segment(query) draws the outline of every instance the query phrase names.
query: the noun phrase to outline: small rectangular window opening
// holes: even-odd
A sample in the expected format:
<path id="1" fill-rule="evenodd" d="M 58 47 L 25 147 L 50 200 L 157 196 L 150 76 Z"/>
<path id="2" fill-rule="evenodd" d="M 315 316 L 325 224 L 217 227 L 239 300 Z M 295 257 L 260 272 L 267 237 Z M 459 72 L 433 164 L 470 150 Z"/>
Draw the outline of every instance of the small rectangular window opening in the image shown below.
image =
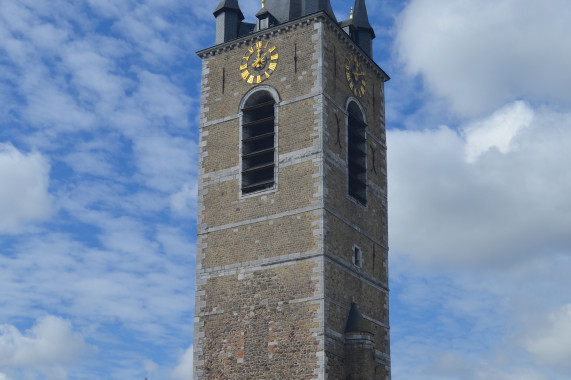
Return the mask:
<path id="1" fill-rule="evenodd" d="M 358 267 L 361 268 L 362 268 L 363 263 L 362 256 L 362 252 L 360 248 L 356 246 L 354 246 L 353 249 L 353 264 Z"/>

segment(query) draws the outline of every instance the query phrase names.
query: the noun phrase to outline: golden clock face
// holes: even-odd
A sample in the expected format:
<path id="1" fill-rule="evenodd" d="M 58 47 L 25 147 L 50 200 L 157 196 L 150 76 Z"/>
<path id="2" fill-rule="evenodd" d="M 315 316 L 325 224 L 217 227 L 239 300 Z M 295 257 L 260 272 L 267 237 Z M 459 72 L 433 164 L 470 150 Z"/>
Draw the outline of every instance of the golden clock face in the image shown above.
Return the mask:
<path id="1" fill-rule="evenodd" d="M 250 46 L 242 58 L 240 69 L 243 80 L 250 84 L 257 84 L 261 83 L 270 77 L 277 67 L 279 57 L 277 47 L 269 41 L 257 41 L 254 45 Z"/>
<path id="2" fill-rule="evenodd" d="M 365 93 L 366 82 L 365 79 L 365 74 L 360 65 L 359 61 L 355 55 L 351 54 L 346 57 L 345 67 L 346 71 L 346 76 L 350 90 L 352 91 L 354 95 L 358 97 L 362 97 Z"/>

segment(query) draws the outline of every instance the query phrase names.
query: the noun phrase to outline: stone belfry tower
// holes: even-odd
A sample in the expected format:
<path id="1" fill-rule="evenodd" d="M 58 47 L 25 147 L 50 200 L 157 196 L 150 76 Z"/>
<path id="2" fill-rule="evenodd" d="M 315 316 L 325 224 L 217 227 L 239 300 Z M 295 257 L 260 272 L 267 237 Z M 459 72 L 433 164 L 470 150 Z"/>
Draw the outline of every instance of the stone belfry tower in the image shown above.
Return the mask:
<path id="1" fill-rule="evenodd" d="M 387 222 L 387 191 L 384 98 L 384 84 L 390 77 L 372 60 L 374 32 L 369 22 L 364 0 L 355 0 L 351 18 L 338 22 L 328 0 L 264 0 L 253 24 L 245 22 L 238 0 L 221 0 L 214 12 L 216 23 L 216 44 L 197 53 L 202 58 L 197 257 L 194 352 L 194 379 L 390 379 Z"/>

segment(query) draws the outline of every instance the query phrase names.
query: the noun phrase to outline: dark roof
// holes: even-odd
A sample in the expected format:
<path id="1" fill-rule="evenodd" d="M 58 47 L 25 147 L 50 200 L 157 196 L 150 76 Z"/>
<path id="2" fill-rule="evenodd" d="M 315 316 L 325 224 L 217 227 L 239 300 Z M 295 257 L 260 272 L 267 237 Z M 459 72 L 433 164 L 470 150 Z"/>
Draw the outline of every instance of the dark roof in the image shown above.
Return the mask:
<path id="1" fill-rule="evenodd" d="M 239 6 L 238 1 L 239 0 L 220 0 L 219 4 L 213 13 L 215 17 L 216 16 L 221 12 L 224 10 L 232 10 L 238 13 L 241 20 L 245 19 L 244 18 L 243 14 Z"/>
<path id="2" fill-rule="evenodd" d="M 337 21 L 329 0 L 305 0 L 305 9 L 304 16 L 315 12 L 321 11 L 325 11 L 333 20 Z"/>
<path id="3" fill-rule="evenodd" d="M 254 15 L 258 18 L 262 18 L 260 17 L 267 15 L 271 15 L 269 11 L 268 12 L 267 8 L 261 8 L 259 12 Z"/>
<path id="4" fill-rule="evenodd" d="M 369 22 L 368 15 L 366 7 L 365 0 L 355 0 L 355 5 L 353 17 L 352 21 L 354 26 L 358 28 L 363 29 L 373 30 Z"/>
<path id="5" fill-rule="evenodd" d="M 280 23 L 285 23 L 310 14 L 316 13 L 320 11 L 324 11 L 334 20 L 336 20 L 334 13 L 331 7 L 330 0 L 266 0 L 265 6 L 276 20 Z"/>
<path id="6" fill-rule="evenodd" d="M 369 332 L 366 326 L 366 323 L 362 315 L 359 311 L 355 302 L 352 302 L 347 321 L 345 329 L 345 333 L 354 332 Z"/>

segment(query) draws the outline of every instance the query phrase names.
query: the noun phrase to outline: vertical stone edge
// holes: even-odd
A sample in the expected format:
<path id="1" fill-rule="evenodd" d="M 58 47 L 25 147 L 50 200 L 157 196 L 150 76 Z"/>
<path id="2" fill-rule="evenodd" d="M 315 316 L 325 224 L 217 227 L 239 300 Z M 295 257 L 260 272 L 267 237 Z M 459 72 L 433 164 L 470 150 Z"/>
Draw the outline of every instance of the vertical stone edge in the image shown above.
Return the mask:
<path id="1" fill-rule="evenodd" d="M 325 265 L 324 250 L 324 164 L 323 160 L 324 156 L 324 147 L 323 132 L 325 123 L 324 106 L 324 72 L 323 68 L 324 58 L 323 38 L 324 28 L 324 23 L 320 20 L 316 20 L 314 24 L 314 28 L 317 32 L 312 36 L 315 48 L 312 67 L 313 70 L 314 82 L 311 92 L 315 94 L 314 115 L 314 127 L 316 131 L 316 138 L 315 145 L 317 153 L 314 159 L 314 165 L 318 166 L 319 177 L 316 181 L 315 185 L 316 187 L 314 195 L 315 201 L 320 207 L 315 211 L 317 220 L 314 232 L 318 240 L 318 250 L 320 254 L 316 259 L 316 265 L 314 278 L 318 284 L 317 287 L 314 302 L 318 308 L 318 311 L 314 321 L 318 327 L 315 330 L 314 335 L 319 343 L 317 354 L 317 365 L 314 371 L 315 378 L 319 380 L 327 380 L 326 365 L 327 358 L 325 354 L 325 289 L 324 266 Z"/>
<path id="2" fill-rule="evenodd" d="M 197 368 L 204 365 L 204 360 L 199 359 L 203 356 L 203 345 L 204 333 L 202 330 L 203 322 L 198 315 L 200 310 L 206 303 L 201 299 L 205 296 L 205 291 L 201 290 L 206 281 L 200 275 L 202 268 L 202 261 L 204 257 L 204 251 L 203 234 L 206 227 L 203 223 L 204 202 L 203 201 L 205 193 L 204 182 L 204 178 L 205 174 L 203 166 L 203 160 L 207 155 L 205 135 L 208 132 L 204 130 L 204 126 L 207 121 L 207 116 L 208 108 L 207 103 L 210 87 L 208 87 L 209 62 L 209 58 L 203 58 L 202 63 L 201 86 L 201 99 L 199 129 L 199 147 L 197 189 L 198 187 L 197 202 L 197 240 L 195 268 L 196 282 L 194 311 L 193 352 L 193 379 L 199 379 L 203 377 L 203 372 Z"/>

